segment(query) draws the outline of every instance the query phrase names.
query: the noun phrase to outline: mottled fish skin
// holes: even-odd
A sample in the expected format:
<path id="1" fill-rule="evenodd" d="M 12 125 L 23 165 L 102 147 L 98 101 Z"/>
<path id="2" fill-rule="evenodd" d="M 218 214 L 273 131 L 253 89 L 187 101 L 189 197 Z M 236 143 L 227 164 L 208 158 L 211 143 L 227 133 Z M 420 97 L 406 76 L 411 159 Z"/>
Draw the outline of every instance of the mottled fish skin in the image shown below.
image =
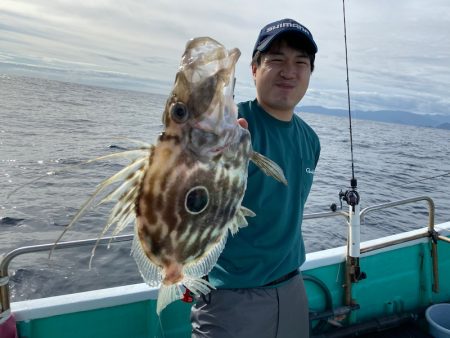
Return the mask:
<path id="1" fill-rule="evenodd" d="M 252 152 L 249 133 L 244 129 L 240 134 L 240 138 L 226 149 L 207 162 L 195 158 L 188 147 L 179 147 L 180 141 L 177 137 L 169 136 L 165 133 L 161 136 L 153 154 L 150 158 L 150 163 L 143 179 L 136 207 L 137 223 L 139 237 L 150 260 L 166 270 L 165 282 L 170 283 L 179 282 L 182 278 L 182 267 L 202 257 L 210 247 L 218 243 L 229 227 L 229 223 L 237 212 L 245 192 L 248 161 Z M 199 195 L 200 205 L 193 205 L 198 209 L 189 210 L 188 195 L 189 191 L 193 200 Z M 203 207 L 201 198 L 204 194 L 207 199 Z M 168 276 L 167 271 L 172 273 Z"/>
<path id="2" fill-rule="evenodd" d="M 234 67 L 240 53 L 236 48 L 228 52 L 221 44 L 209 38 L 197 38 L 188 42 L 186 48 L 173 90 L 167 101 L 163 117 L 165 130 L 160 136 L 154 150 L 149 159 L 148 167 L 143 177 L 138 198 L 136 203 L 137 233 L 140 243 L 137 250 L 142 250 L 151 262 L 162 269 L 162 285 L 170 285 L 183 282 L 184 277 L 198 278 L 208 273 L 213 265 L 191 269 L 191 276 L 186 276 L 185 266 L 191 266 L 209 254 L 213 248 L 221 252 L 224 238 L 230 226 L 237 227 L 233 222 L 238 211 L 245 191 L 248 162 L 252 152 L 249 132 L 237 124 L 237 109 L 232 99 L 234 74 Z"/>
<path id="3" fill-rule="evenodd" d="M 226 50 L 224 46 L 207 36 L 188 41 L 172 91 L 167 101 L 163 115 L 164 130 L 158 138 L 155 145 L 144 145 L 139 149 L 105 156 L 97 159 L 109 159 L 119 157 L 131 158 L 132 162 L 116 174 L 102 182 L 89 200 L 84 204 L 58 240 L 78 220 L 88 207 L 108 187 L 115 183 L 122 182 L 100 202 L 117 201 L 99 238 L 103 237 L 112 225 L 116 224 L 113 235 L 118 235 L 131 221 L 135 220 L 135 234 L 132 246 L 132 253 L 144 281 L 152 286 L 160 286 L 157 305 L 158 314 L 170 303 L 182 297 L 182 284 L 197 295 L 208 293 L 213 286 L 201 278 L 212 269 L 225 245 L 228 233 L 235 234 L 239 228 L 247 225 L 245 217 L 254 216 L 253 212 L 241 206 L 247 182 L 247 170 L 250 159 L 268 175 L 272 176 L 283 184 L 287 184 L 281 168 L 268 159 L 252 150 L 250 133 L 237 123 L 237 108 L 233 100 L 234 68 L 240 54 L 238 49 Z"/>

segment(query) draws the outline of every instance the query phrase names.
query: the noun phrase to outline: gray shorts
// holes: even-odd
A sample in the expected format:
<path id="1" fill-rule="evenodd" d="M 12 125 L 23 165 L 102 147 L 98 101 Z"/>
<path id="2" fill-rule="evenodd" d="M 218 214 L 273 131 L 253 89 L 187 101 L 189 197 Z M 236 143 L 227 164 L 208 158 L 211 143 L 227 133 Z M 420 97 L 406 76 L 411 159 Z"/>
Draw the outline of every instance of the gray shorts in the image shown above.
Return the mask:
<path id="1" fill-rule="evenodd" d="M 309 314 L 307 298 L 301 274 L 292 278 L 278 287 L 272 288 L 228 289 L 212 290 L 211 294 L 196 300 L 191 312 L 192 332 L 192 338 L 291 338 L 309 338 Z"/>

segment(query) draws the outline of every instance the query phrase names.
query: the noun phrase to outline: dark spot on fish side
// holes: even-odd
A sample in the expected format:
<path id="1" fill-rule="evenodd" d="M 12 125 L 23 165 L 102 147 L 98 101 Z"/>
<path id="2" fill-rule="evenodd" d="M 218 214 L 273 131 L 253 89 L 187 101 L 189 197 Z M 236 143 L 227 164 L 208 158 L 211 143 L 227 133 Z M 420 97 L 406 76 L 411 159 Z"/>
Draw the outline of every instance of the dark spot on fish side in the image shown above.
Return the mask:
<path id="1" fill-rule="evenodd" d="M 188 212 L 197 214 L 205 210 L 209 202 L 209 196 L 208 192 L 206 188 L 202 186 L 198 186 L 190 190 L 186 196 L 185 203 Z"/>

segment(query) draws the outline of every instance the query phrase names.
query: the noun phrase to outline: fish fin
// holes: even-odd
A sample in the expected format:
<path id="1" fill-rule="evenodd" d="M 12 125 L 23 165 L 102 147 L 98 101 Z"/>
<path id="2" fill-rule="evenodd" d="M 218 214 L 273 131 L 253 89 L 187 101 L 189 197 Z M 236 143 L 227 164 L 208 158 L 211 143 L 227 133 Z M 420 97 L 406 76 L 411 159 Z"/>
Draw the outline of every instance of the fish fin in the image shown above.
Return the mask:
<path id="1" fill-rule="evenodd" d="M 54 171 L 50 171 L 43 175 L 33 179 L 21 185 L 14 189 L 5 196 L 7 200 L 16 193 L 29 185 L 39 181 L 50 176 L 55 176 L 67 172 L 85 165 L 95 161 L 114 158 L 128 158 L 133 160 L 140 157 L 147 155 L 149 150 L 152 151 L 154 146 L 150 144 L 139 141 L 132 140 L 128 139 L 130 141 L 137 143 L 139 142 L 140 148 L 111 154 L 105 156 L 101 156 L 93 159 L 87 160 L 77 164 L 71 165 L 66 168 L 59 169 Z"/>
<path id="2" fill-rule="evenodd" d="M 129 150 L 113 153 L 106 155 L 100 156 L 83 162 L 84 164 L 88 164 L 94 162 L 102 160 L 108 160 L 118 158 L 124 158 L 133 161 L 140 158 L 145 157 L 147 156 L 149 151 L 153 151 L 153 145 L 149 145 L 148 147 L 143 147 L 136 149 Z"/>
<path id="3" fill-rule="evenodd" d="M 239 212 L 244 216 L 247 217 L 255 217 L 256 215 L 253 211 L 241 205 L 240 208 Z"/>
<path id="4" fill-rule="evenodd" d="M 230 231 L 232 235 L 235 235 L 239 230 L 241 228 L 248 226 L 248 223 L 245 217 L 253 217 L 257 215 L 254 212 L 249 209 L 242 206 L 241 206 L 236 214 L 230 227 Z"/>
<path id="5" fill-rule="evenodd" d="M 208 294 L 211 290 L 216 288 L 206 280 L 198 277 L 193 277 L 185 276 L 180 283 L 173 284 L 169 285 L 161 284 L 158 295 L 157 302 L 157 307 L 156 311 L 159 316 L 161 312 L 167 305 L 173 302 L 179 300 L 183 298 L 183 291 L 181 285 L 182 285 L 190 291 L 197 297 Z"/>
<path id="6" fill-rule="evenodd" d="M 93 258 L 95 254 L 96 248 L 101 240 L 113 224 L 116 223 L 116 226 L 111 237 L 110 241 L 108 243 L 107 248 L 109 249 L 111 243 L 114 238 L 130 223 L 135 219 L 135 211 L 134 202 L 137 197 L 139 189 L 137 184 L 133 183 L 128 190 L 129 191 L 124 192 L 113 208 L 110 214 L 107 222 L 103 229 L 97 238 L 97 240 L 91 252 L 91 256 L 89 264 L 89 269 L 91 269 L 92 263 Z"/>
<path id="7" fill-rule="evenodd" d="M 289 184 L 288 183 L 284 175 L 282 168 L 277 164 L 268 158 L 261 154 L 256 152 L 253 152 L 250 158 L 266 175 L 271 176 L 280 182 L 287 186 Z"/>
<path id="8" fill-rule="evenodd" d="M 194 277 L 187 277 L 187 276 L 183 279 L 182 284 L 197 297 L 208 294 L 212 289 L 216 289 L 215 287 L 206 280 L 202 278 Z"/>
<path id="9" fill-rule="evenodd" d="M 160 285 L 163 278 L 162 275 L 162 268 L 156 265 L 147 257 L 141 244 L 137 232 L 137 226 L 135 226 L 135 232 L 132 245 L 131 253 L 137 265 L 141 275 L 144 280 L 149 286 L 156 287 Z"/>
<path id="10" fill-rule="evenodd" d="M 186 277 L 179 283 L 169 285 L 161 284 L 158 294 L 156 311 L 159 317 L 162 310 L 168 305 L 173 302 L 179 300 L 183 298 L 183 292 L 181 284 L 191 291 L 194 295 L 199 296 L 208 294 L 211 290 L 216 288 L 209 283 L 209 282 L 201 278 L 195 277 Z"/>
<path id="11" fill-rule="evenodd" d="M 97 187 L 93 194 L 83 204 L 75 215 L 56 240 L 49 254 L 49 259 L 57 245 L 68 230 L 85 214 L 89 207 L 93 205 L 95 200 L 100 196 L 105 189 L 120 181 L 126 181 L 130 174 L 138 172 L 137 176 L 133 178 L 133 184 L 136 184 L 141 179 L 145 167 L 148 163 L 148 154 L 151 149 L 147 149 L 145 154 L 143 149 L 135 151 L 142 157 L 140 157 L 132 161 L 132 162 L 110 177 L 102 181 Z M 113 193 L 122 194 L 129 188 L 128 185 L 122 184 L 104 199 L 111 199 Z M 132 152 L 132 151 L 127 151 L 125 152 L 112 154 L 104 156 L 84 162 L 88 163 L 96 160 L 122 156 L 122 154 Z M 99 241 L 107 231 L 112 224 L 107 223 L 100 234 L 97 242 L 93 249 L 94 253 Z"/>
<path id="12" fill-rule="evenodd" d="M 204 256 L 199 259 L 195 261 L 185 265 L 183 269 L 183 276 L 189 276 L 189 278 L 197 277 L 201 277 L 207 275 L 215 265 L 219 257 L 225 246 L 227 238 L 227 231 L 225 231 L 220 240 L 210 249 L 207 252 Z"/>
<path id="13" fill-rule="evenodd" d="M 234 220 L 233 221 L 233 222 L 229 228 L 230 231 L 233 236 L 238 232 L 240 227 L 244 227 L 248 224 L 246 224 L 241 226 L 239 226 L 238 222 L 238 218 L 236 216 Z"/>
<path id="14" fill-rule="evenodd" d="M 161 284 L 158 294 L 156 311 L 158 316 L 159 316 L 162 310 L 169 304 L 173 302 L 182 298 L 183 297 L 183 293 L 180 284 L 175 284 L 167 285 Z"/>

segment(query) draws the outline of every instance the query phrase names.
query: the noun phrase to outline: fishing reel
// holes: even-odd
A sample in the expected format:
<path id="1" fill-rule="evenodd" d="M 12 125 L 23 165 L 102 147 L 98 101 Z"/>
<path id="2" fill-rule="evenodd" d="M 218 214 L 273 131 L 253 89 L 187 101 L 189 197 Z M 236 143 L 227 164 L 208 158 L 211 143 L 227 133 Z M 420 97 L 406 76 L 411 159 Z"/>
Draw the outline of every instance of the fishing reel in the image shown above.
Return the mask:
<path id="1" fill-rule="evenodd" d="M 360 200 L 360 198 L 359 194 L 356 189 L 357 187 L 357 180 L 353 178 L 352 180 L 351 178 L 351 189 L 348 190 L 344 192 L 341 190 L 339 193 L 340 210 L 344 209 L 343 208 L 343 201 L 347 203 L 347 205 L 351 206 L 354 211 L 354 207 L 359 204 Z M 330 205 L 330 209 L 333 213 L 337 210 L 337 206 L 335 202 Z"/>
<path id="2" fill-rule="evenodd" d="M 359 204 L 360 198 L 359 194 L 356 190 L 352 189 L 353 190 L 347 190 L 346 192 L 340 191 L 339 195 L 341 210 L 342 208 L 342 201 L 344 201 L 350 206 L 354 209 L 355 206 Z"/>

